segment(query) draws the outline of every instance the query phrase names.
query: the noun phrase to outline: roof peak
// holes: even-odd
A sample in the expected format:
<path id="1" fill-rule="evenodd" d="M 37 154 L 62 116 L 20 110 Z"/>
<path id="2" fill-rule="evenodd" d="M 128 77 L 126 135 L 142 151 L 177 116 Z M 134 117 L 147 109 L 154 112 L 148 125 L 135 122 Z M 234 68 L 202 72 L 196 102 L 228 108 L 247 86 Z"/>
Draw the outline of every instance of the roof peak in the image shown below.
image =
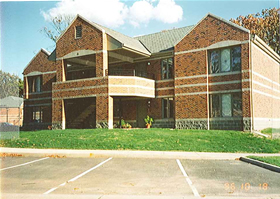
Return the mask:
<path id="1" fill-rule="evenodd" d="M 186 26 L 175 28 L 162 30 L 158 32 L 146 34 L 137 36 L 132 37 L 134 38 L 138 38 L 150 35 L 161 34 L 163 33 L 172 31 L 181 29 L 194 26 L 195 25 L 189 25 L 187 26 Z"/>

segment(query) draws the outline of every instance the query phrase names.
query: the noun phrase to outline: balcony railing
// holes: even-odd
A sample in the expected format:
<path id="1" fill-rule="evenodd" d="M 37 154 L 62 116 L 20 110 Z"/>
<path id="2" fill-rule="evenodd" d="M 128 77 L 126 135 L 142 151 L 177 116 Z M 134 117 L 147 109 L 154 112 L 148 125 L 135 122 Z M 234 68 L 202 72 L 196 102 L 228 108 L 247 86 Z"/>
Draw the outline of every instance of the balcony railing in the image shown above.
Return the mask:
<path id="1" fill-rule="evenodd" d="M 142 77 L 150 79 L 155 79 L 155 78 L 154 74 L 141 71 L 139 71 L 132 69 L 123 69 L 119 70 L 121 69 L 116 70 L 114 69 L 110 69 L 108 74 L 113 76 L 131 76 Z"/>

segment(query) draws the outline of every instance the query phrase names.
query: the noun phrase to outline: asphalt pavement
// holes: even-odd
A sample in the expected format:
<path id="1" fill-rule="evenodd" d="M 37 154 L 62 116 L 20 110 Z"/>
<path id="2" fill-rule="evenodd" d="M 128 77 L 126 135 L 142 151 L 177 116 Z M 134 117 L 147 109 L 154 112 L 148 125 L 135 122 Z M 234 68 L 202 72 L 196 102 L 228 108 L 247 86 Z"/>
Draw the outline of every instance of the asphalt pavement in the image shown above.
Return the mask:
<path id="1" fill-rule="evenodd" d="M 28 157 L 2 157 L 0 173 L 1 175 L 1 198 L 57 198 L 61 199 L 82 198 L 100 198 L 104 199 L 117 198 L 136 198 L 163 198 L 161 199 L 181 198 L 280 198 L 280 173 L 278 173 L 237 160 L 219 160 L 207 159 L 203 160 L 191 159 L 175 159 L 169 158 L 165 159 L 155 158 L 118 158 L 114 157 L 98 158 L 76 158 Z"/>

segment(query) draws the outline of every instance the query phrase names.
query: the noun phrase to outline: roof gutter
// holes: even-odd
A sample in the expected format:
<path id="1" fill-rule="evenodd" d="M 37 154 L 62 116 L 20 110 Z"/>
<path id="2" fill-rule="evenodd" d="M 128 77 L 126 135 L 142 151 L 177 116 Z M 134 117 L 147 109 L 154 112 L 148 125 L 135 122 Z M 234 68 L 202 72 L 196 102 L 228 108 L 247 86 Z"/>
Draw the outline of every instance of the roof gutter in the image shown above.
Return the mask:
<path id="1" fill-rule="evenodd" d="M 278 62 L 280 62 L 280 56 L 269 46 L 260 38 L 256 35 L 251 35 L 251 41 L 261 49 L 269 55 L 275 60 Z"/>
<path id="2" fill-rule="evenodd" d="M 146 57 L 150 57 L 151 55 L 152 54 L 147 54 L 136 50 L 128 47 L 124 46 L 124 44 L 122 44 L 122 49 L 127 50 L 131 52 L 133 52 L 141 55 Z"/>

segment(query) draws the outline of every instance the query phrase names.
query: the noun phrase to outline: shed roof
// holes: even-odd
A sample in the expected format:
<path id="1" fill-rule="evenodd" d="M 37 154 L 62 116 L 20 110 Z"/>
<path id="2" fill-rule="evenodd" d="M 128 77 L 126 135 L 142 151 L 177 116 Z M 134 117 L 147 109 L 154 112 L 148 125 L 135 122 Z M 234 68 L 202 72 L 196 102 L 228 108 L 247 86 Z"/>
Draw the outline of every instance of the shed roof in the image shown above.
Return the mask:
<path id="1" fill-rule="evenodd" d="M 1 99 L 0 100 L 0 107 L 16 108 L 18 108 L 22 105 L 23 101 L 23 98 L 11 96 Z"/>

